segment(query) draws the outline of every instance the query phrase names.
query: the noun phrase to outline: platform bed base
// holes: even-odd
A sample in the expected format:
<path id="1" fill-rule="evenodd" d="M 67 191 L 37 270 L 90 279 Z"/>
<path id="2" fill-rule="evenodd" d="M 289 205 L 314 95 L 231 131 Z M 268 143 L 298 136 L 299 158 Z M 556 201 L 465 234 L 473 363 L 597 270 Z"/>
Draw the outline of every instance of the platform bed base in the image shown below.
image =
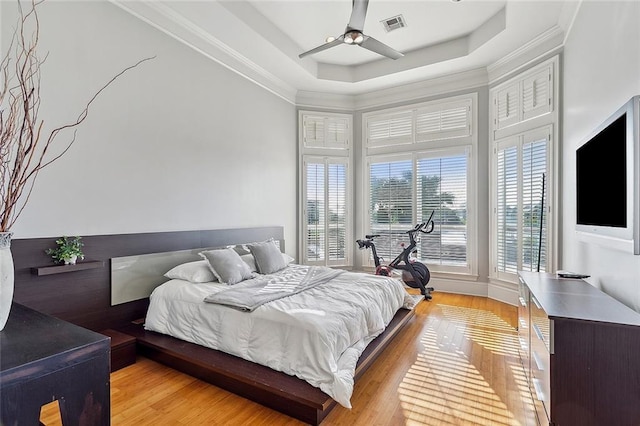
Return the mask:
<path id="1" fill-rule="evenodd" d="M 144 330 L 141 325 L 132 324 L 120 330 L 136 337 L 138 353 L 180 371 L 312 425 L 318 425 L 338 403 L 319 389 L 300 379 L 225 353 L 210 349 L 161 334 Z M 356 380 L 371 366 L 377 357 L 414 314 L 413 310 L 400 309 L 396 314 L 385 331 L 368 345 L 358 362 L 355 375 Z"/>

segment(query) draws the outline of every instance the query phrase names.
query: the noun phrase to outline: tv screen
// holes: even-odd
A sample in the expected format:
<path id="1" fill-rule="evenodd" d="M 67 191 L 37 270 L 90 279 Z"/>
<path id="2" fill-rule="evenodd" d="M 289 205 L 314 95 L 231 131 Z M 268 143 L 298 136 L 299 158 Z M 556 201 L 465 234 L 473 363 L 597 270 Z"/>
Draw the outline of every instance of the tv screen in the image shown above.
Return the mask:
<path id="1" fill-rule="evenodd" d="M 627 114 L 625 113 L 595 135 L 577 150 L 576 166 L 577 170 L 577 223 L 581 225 L 590 225 L 623 228 L 627 227 Z"/>

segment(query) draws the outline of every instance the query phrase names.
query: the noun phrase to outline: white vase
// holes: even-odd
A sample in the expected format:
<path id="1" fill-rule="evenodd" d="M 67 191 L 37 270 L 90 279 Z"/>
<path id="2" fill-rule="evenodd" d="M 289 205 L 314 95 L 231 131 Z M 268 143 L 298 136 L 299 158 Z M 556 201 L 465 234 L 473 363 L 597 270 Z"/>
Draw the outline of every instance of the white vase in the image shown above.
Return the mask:
<path id="1" fill-rule="evenodd" d="M 77 260 L 77 256 L 75 255 L 73 255 L 68 258 L 64 258 L 63 260 L 65 265 L 70 265 L 68 264 L 75 265 Z"/>
<path id="2" fill-rule="evenodd" d="M 4 330 L 11 308 L 14 290 L 14 266 L 10 247 L 12 232 L 0 232 L 0 331 Z"/>

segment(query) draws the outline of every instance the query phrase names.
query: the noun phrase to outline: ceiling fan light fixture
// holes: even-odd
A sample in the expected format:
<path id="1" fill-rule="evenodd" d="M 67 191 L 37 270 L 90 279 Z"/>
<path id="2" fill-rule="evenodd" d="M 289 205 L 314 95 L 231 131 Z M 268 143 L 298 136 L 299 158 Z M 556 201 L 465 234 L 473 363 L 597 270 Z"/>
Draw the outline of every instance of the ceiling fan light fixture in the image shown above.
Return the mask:
<path id="1" fill-rule="evenodd" d="M 364 38 L 361 32 L 357 31 L 349 31 L 351 32 L 347 32 L 344 36 L 344 42 L 347 44 L 359 44 L 363 42 Z"/>

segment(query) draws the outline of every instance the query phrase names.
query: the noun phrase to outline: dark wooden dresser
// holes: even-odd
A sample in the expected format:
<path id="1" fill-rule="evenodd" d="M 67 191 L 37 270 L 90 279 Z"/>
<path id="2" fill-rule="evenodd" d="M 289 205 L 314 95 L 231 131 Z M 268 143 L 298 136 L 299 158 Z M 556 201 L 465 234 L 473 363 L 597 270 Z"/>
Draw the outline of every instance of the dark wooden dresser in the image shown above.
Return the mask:
<path id="1" fill-rule="evenodd" d="M 537 411 L 539 423 L 543 425 L 565 426 L 640 425 L 640 314 L 634 311 L 583 280 L 559 278 L 552 274 L 525 272 L 519 272 L 520 286 L 519 325 L 520 350 L 527 379 Z"/>
<path id="2" fill-rule="evenodd" d="M 58 399 L 63 425 L 110 425 L 110 389 L 109 372 L 110 338 L 105 336 L 14 303 L 6 326 L 0 333 L 0 425 L 38 425 L 41 406 Z"/>

